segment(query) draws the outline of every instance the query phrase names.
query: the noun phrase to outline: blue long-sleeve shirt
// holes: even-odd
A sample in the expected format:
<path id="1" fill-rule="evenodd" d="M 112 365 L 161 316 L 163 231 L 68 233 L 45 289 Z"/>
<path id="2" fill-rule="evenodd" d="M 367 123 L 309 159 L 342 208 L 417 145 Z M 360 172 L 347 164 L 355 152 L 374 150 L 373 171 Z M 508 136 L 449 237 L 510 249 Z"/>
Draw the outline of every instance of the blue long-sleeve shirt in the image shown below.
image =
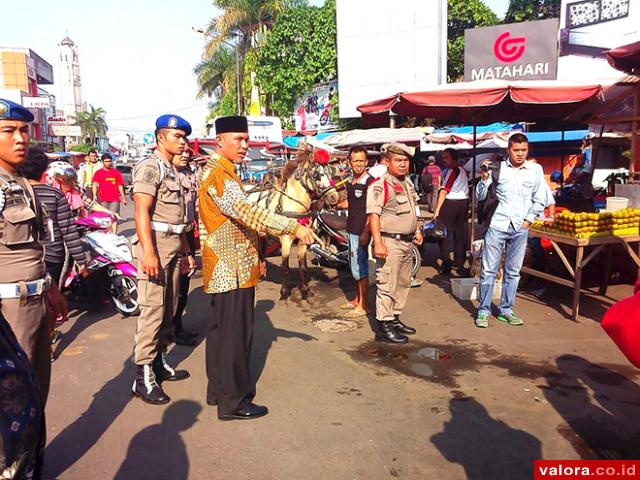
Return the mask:
<path id="1" fill-rule="evenodd" d="M 544 211 L 547 195 L 542 167 L 536 163 L 527 161 L 519 168 L 513 166 L 509 159 L 502 162 L 496 193 L 498 201 L 498 206 L 491 220 L 490 227 L 506 233 L 511 224 L 517 232 L 521 229 L 525 220 L 531 223 Z M 491 175 L 487 180 L 478 182 L 476 193 L 477 200 L 482 202 L 486 197 L 488 188 L 494 180 Z"/>

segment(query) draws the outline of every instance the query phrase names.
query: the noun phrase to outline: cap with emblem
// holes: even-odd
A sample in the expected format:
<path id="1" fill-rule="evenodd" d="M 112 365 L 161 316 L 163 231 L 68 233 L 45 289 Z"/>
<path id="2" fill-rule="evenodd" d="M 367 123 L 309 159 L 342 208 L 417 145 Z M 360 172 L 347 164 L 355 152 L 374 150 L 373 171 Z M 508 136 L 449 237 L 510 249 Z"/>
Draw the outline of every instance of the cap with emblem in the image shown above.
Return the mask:
<path id="1" fill-rule="evenodd" d="M 224 117 L 218 117 L 215 121 L 215 131 L 216 135 L 229 132 L 236 133 L 248 133 L 248 124 L 246 116 L 226 116 Z"/>
<path id="2" fill-rule="evenodd" d="M 402 143 L 391 143 L 383 145 L 383 147 L 386 147 L 386 153 L 392 153 L 398 155 L 402 155 L 411 158 L 415 155 L 415 148 L 406 145 Z"/>
<path id="3" fill-rule="evenodd" d="M 435 163 L 436 161 L 436 159 L 434 155 L 429 155 L 427 159 L 427 162 L 430 163 Z"/>
<path id="4" fill-rule="evenodd" d="M 166 114 L 157 118 L 156 123 L 156 129 L 174 129 L 181 130 L 185 132 L 187 136 L 191 134 L 192 128 L 188 121 L 179 116 L 171 114 Z"/>
<path id="5" fill-rule="evenodd" d="M 31 122 L 34 120 L 34 116 L 29 110 L 18 104 L 9 100 L 4 99 L 0 98 L 0 120 L 15 120 L 27 122 Z"/>

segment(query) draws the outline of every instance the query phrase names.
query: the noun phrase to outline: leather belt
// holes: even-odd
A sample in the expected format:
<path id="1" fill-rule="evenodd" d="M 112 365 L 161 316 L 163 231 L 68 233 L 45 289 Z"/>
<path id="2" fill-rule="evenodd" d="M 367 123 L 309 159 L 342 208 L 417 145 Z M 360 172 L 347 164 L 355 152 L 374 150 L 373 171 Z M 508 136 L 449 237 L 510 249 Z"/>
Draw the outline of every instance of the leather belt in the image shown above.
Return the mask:
<path id="1" fill-rule="evenodd" d="M 23 285 L 26 290 L 26 297 L 43 295 L 51 286 L 51 277 L 47 275 L 45 278 L 29 282 L 9 283 L 0 284 L 0 298 L 5 299 L 22 298 L 21 285 Z"/>
<path id="2" fill-rule="evenodd" d="M 152 221 L 151 224 L 152 230 L 157 232 L 164 233 L 174 234 L 178 235 L 183 233 L 188 225 L 180 224 L 171 224 L 163 222 L 158 222 Z"/>
<path id="3" fill-rule="evenodd" d="M 412 242 L 415 238 L 415 234 L 398 234 L 383 232 L 381 232 L 381 236 L 388 238 L 391 238 L 397 240 L 408 242 Z"/>

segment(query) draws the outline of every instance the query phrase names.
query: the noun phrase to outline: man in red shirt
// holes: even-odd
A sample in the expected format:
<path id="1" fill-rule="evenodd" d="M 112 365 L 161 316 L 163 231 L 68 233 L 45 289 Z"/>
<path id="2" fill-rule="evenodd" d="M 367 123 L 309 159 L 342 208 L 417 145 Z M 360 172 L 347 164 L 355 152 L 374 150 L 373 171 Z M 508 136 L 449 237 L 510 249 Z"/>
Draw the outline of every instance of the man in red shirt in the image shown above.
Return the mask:
<path id="1" fill-rule="evenodd" d="M 92 178 L 94 199 L 115 214 L 119 216 L 120 206 L 120 202 L 127 205 L 124 189 L 124 182 L 121 174 L 113 165 L 112 155 L 106 153 L 102 155 L 103 168 L 97 171 Z M 111 228 L 113 233 L 117 233 L 117 222 L 114 222 Z"/>

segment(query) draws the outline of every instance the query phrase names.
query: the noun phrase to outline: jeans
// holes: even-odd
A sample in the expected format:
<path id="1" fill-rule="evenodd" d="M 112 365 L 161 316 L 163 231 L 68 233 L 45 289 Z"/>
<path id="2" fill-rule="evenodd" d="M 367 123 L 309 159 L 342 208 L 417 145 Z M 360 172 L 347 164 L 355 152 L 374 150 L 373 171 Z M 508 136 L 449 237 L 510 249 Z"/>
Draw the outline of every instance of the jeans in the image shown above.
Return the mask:
<path id="1" fill-rule="evenodd" d="M 501 301 L 498 307 L 499 314 L 507 314 L 512 313 L 518 285 L 520 278 L 520 270 L 523 263 L 527 245 L 528 229 L 522 228 L 516 232 L 511 224 L 507 233 L 490 227 L 485 234 L 482 256 L 482 266 L 480 278 L 479 293 L 480 303 L 477 314 L 491 314 L 491 304 L 495 279 L 503 253 L 506 249 Z"/>

